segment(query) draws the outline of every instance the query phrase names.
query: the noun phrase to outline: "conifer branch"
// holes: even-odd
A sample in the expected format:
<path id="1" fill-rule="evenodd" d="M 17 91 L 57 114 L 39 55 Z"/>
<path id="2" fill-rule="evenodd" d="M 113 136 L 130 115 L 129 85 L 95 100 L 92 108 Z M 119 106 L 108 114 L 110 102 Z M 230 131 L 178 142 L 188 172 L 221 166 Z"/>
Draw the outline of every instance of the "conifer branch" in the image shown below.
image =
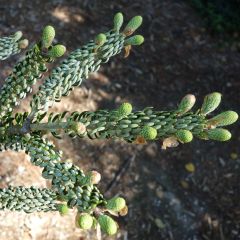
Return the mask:
<path id="1" fill-rule="evenodd" d="M 22 35 L 23 35 L 21 31 L 19 31 L 14 34 L 7 37 L 1 37 L 0 40 L 0 61 L 3 60 L 5 60 L 14 55 L 18 53 L 23 49 L 25 49 L 28 45 L 28 40 L 26 39 L 22 39 Z"/>
<path id="2" fill-rule="evenodd" d="M 62 215 L 67 214 L 70 208 L 77 208 L 76 225 L 82 229 L 88 229 L 100 226 L 102 230 L 109 235 L 117 233 L 118 225 L 109 215 L 119 216 L 127 215 L 127 208 L 126 201 L 120 197 L 114 197 L 107 200 L 97 187 L 102 175 L 96 171 L 83 172 L 80 168 L 69 161 L 63 161 L 61 152 L 43 135 L 49 132 L 56 138 L 60 138 L 63 132 L 73 137 L 96 139 L 121 139 L 129 143 L 141 144 L 155 140 L 162 140 L 164 149 L 168 147 L 176 146 L 180 143 L 190 143 L 194 137 L 206 140 L 226 141 L 231 138 L 231 134 L 227 129 L 221 128 L 237 122 L 238 114 L 233 111 L 226 111 L 210 118 L 207 115 L 215 110 L 221 102 L 221 94 L 216 92 L 210 94 L 205 97 L 201 108 L 195 111 L 191 110 L 195 103 L 195 96 L 189 94 L 185 96 L 175 110 L 165 111 L 157 111 L 150 107 L 146 108 L 141 111 L 132 111 L 131 103 L 124 103 L 116 109 L 67 113 L 69 112 L 47 114 L 49 109 L 55 102 L 61 101 L 62 96 L 68 96 L 75 86 L 79 86 L 83 80 L 87 78 L 91 72 L 96 72 L 102 64 L 108 62 L 111 57 L 125 51 L 125 58 L 129 55 L 132 46 L 143 44 L 144 38 L 140 35 L 130 36 L 142 25 L 142 16 L 134 16 L 121 31 L 124 16 L 118 12 L 114 18 L 112 30 L 97 35 L 94 39 L 84 46 L 74 51 L 56 68 L 49 75 L 34 96 L 30 104 L 31 112 L 18 112 L 14 115 L 13 110 L 28 93 L 32 91 L 32 87 L 43 75 L 47 70 L 47 64 L 62 56 L 66 50 L 64 46 L 59 44 L 53 45 L 56 30 L 51 26 L 46 26 L 43 30 L 41 39 L 30 48 L 23 59 L 14 67 L 12 72 L 6 79 L 0 93 L 0 151 L 10 150 L 23 151 L 30 156 L 31 163 L 42 168 L 42 177 L 51 181 L 51 189 L 45 189 L 18 187 L 10 187 L 0 190 L 0 210 L 23 211 L 27 213 L 38 211 L 58 211 Z M 0 60 L 4 60 L 27 46 L 27 40 L 21 40 L 22 33 L 18 32 L 9 37 L 0 38 Z"/>

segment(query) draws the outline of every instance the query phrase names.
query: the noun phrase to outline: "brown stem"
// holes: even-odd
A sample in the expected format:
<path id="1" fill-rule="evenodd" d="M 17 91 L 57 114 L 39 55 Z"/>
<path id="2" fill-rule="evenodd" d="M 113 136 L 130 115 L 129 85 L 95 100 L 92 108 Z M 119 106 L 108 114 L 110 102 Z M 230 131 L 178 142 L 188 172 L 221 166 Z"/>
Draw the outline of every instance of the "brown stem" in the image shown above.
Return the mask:
<path id="1" fill-rule="evenodd" d="M 53 123 L 42 123 L 30 124 L 30 128 L 31 132 L 34 131 L 53 131 L 61 129 L 64 129 L 70 126 L 70 123 L 68 122 L 57 122 Z"/>

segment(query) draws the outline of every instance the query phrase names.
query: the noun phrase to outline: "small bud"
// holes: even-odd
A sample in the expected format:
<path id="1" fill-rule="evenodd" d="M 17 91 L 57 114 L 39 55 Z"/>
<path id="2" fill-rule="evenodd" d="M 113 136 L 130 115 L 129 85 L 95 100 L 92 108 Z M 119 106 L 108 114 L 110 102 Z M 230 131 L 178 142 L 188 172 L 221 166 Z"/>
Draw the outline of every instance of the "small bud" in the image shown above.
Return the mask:
<path id="1" fill-rule="evenodd" d="M 98 184 L 100 182 L 101 178 L 101 174 L 99 172 L 92 170 L 94 171 L 91 171 L 87 174 L 89 178 L 91 184 Z"/>
<path id="2" fill-rule="evenodd" d="M 106 41 L 106 35 L 102 33 L 101 33 L 97 35 L 95 39 L 95 43 L 100 46 L 102 46 Z"/>
<path id="3" fill-rule="evenodd" d="M 137 136 L 135 140 L 132 142 L 135 144 L 141 144 L 142 145 L 147 143 L 145 138 L 142 136 Z"/>
<path id="4" fill-rule="evenodd" d="M 120 32 L 119 31 L 123 23 L 123 14 L 119 12 L 120 13 L 115 14 L 114 18 L 113 22 L 114 20 L 114 29 L 116 32 Z"/>
<path id="5" fill-rule="evenodd" d="M 128 45 L 141 45 L 144 41 L 144 37 L 141 35 L 136 35 L 134 36 L 133 36 L 125 40 L 125 43 L 124 41 L 125 46 Z"/>
<path id="6" fill-rule="evenodd" d="M 123 31 L 123 33 L 125 36 L 129 36 L 141 26 L 142 22 L 142 17 L 140 16 L 136 16 L 132 18 L 127 25 Z"/>
<path id="7" fill-rule="evenodd" d="M 179 141 L 183 143 L 187 143 L 192 141 L 193 137 L 192 133 L 188 130 L 182 130 L 184 129 L 180 130 L 179 130 L 176 132 L 176 136 Z"/>
<path id="8" fill-rule="evenodd" d="M 98 219 L 98 224 L 99 222 L 102 231 L 109 235 L 113 235 L 116 234 L 118 227 L 115 221 L 110 217 L 106 215 L 100 215 Z"/>
<path id="9" fill-rule="evenodd" d="M 123 117 L 129 115 L 132 111 L 132 105 L 129 103 L 123 103 L 117 110 L 118 115 Z"/>
<path id="10" fill-rule="evenodd" d="M 157 130 L 155 128 L 148 126 L 144 126 L 140 133 L 140 135 L 146 139 L 147 140 L 154 140 L 156 138 L 157 134 Z"/>
<path id="11" fill-rule="evenodd" d="M 124 208 L 119 211 L 119 215 L 122 216 L 126 216 L 128 213 L 128 209 L 127 204 Z"/>
<path id="12" fill-rule="evenodd" d="M 51 26 L 47 25 L 49 26 L 47 26 L 43 29 L 42 38 L 42 47 L 44 48 L 48 48 L 50 47 L 55 36 L 55 29 Z"/>
<path id="13" fill-rule="evenodd" d="M 69 210 L 68 206 L 65 204 L 59 204 L 58 207 L 58 209 L 60 213 L 62 216 L 68 214 Z"/>
<path id="14" fill-rule="evenodd" d="M 18 45 L 20 49 L 24 49 L 28 46 L 29 42 L 27 39 L 22 39 L 24 40 L 19 41 Z"/>
<path id="15" fill-rule="evenodd" d="M 237 121 L 238 117 L 238 114 L 236 112 L 232 111 L 227 111 L 223 112 L 212 118 L 208 120 L 207 124 L 210 126 L 217 126 L 215 127 L 221 126 L 225 126 L 230 125 Z"/>
<path id="16" fill-rule="evenodd" d="M 89 214 L 86 213 L 82 214 L 78 217 L 77 222 L 77 226 L 81 228 L 82 229 L 86 230 L 91 228 L 93 225 L 93 217 Z"/>
<path id="17" fill-rule="evenodd" d="M 48 53 L 49 56 L 53 58 L 57 58 L 63 56 L 66 50 L 66 47 L 62 45 L 58 44 L 60 45 L 56 45 L 52 47 Z"/>
<path id="18" fill-rule="evenodd" d="M 216 129 L 211 129 L 207 131 L 207 135 L 209 139 L 219 141 L 227 141 L 231 138 L 231 134 L 228 130 L 221 128 L 214 128 Z"/>
<path id="19" fill-rule="evenodd" d="M 194 105 L 196 101 L 196 100 L 195 96 L 191 94 L 188 94 L 184 97 L 183 98 L 180 103 L 177 110 L 178 113 L 183 114 L 187 112 L 192 109 L 192 108 Z"/>
<path id="20" fill-rule="evenodd" d="M 71 124 L 71 128 L 73 131 L 79 135 L 81 135 L 85 133 L 86 132 L 86 128 L 85 124 L 84 124 L 80 122 L 75 122 Z"/>
<path id="21" fill-rule="evenodd" d="M 17 31 L 13 36 L 15 41 L 17 42 L 17 41 L 21 39 L 23 35 L 21 31 Z"/>
<path id="22" fill-rule="evenodd" d="M 206 96 L 205 96 L 203 104 L 201 108 L 201 114 L 206 115 L 209 113 L 210 113 L 216 109 L 219 105 L 221 101 L 221 94 L 217 92 L 214 92 L 210 94 Z"/>
<path id="23" fill-rule="evenodd" d="M 106 208 L 110 210 L 118 212 L 123 209 L 126 205 L 126 203 L 125 199 L 124 199 L 120 197 L 115 197 L 111 199 L 107 202 Z"/>

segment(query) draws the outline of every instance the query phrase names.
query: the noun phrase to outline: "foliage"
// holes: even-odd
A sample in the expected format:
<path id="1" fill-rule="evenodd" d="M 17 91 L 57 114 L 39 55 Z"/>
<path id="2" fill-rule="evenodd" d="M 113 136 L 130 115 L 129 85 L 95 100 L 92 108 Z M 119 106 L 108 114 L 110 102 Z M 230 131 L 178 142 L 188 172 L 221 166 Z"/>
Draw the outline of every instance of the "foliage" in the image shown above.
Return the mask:
<path id="1" fill-rule="evenodd" d="M 221 93 L 212 93 L 205 97 L 202 107 L 196 111 L 191 111 L 195 101 L 195 97 L 189 94 L 184 97 L 176 110 L 166 111 L 156 111 L 151 106 L 139 111 L 133 111 L 131 103 L 124 103 L 115 110 L 101 110 L 95 111 L 54 113 L 48 114 L 48 110 L 55 102 L 59 102 L 63 96 L 69 95 L 72 90 L 88 77 L 89 73 L 97 71 L 102 63 L 106 63 L 113 56 L 125 49 L 125 56 L 129 55 L 132 45 L 142 45 L 144 38 L 140 35 L 130 36 L 142 24 L 142 18 L 138 16 L 132 18 L 123 31 L 120 31 L 123 21 L 122 13 L 117 13 L 114 18 L 114 28 L 106 33 L 97 34 L 95 40 L 72 52 L 59 66 L 52 70 L 51 74 L 47 77 L 34 95 L 30 104 L 31 112 L 19 112 L 13 114 L 14 107 L 32 91 L 32 87 L 43 75 L 47 70 L 47 64 L 62 56 L 66 50 L 62 44 L 53 45 L 55 34 L 54 28 L 50 26 L 45 27 L 40 41 L 32 46 L 27 52 L 24 58 L 17 63 L 12 72 L 6 79 L 1 91 L 0 100 L 0 150 L 4 151 L 9 149 L 17 151 L 24 150 L 30 157 L 32 163 L 42 168 L 42 176 L 52 182 L 51 189 L 27 188 L 21 186 L 8 188 L 0 190 L 0 210 L 23 211 L 27 213 L 38 211 L 58 211 L 62 215 L 68 214 L 69 209 L 77 208 L 76 225 L 83 229 L 99 226 L 105 233 L 112 235 L 117 232 L 118 226 L 114 220 L 108 215 L 127 215 L 127 208 L 126 201 L 122 198 L 117 196 L 107 200 L 96 186 L 101 179 L 101 175 L 96 171 L 90 171 L 85 174 L 81 169 L 70 162 L 62 160 L 62 154 L 44 135 L 50 132 L 55 138 L 60 138 L 62 130 L 71 137 L 98 139 L 122 139 L 129 143 L 141 144 L 158 139 L 163 140 L 164 147 L 171 147 L 175 142 L 186 143 L 191 142 L 194 137 L 207 140 L 211 139 L 221 141 L 229 140 L 231 136 L 230 131 L 218 127 L 230 125 L 238 119 L 238 114 L 232 111 L 227 111 L 209 119 L 207 115 L 216 109 L 221 102 Z M 2 53 L 0 53 L 0 59 L 3 60 L 18 52 L 22 49 L 22 41 L 26 44 L 27 40 L 20 40 L 22 35 L 18 32 L 10 37 L 1 38 Z"/>

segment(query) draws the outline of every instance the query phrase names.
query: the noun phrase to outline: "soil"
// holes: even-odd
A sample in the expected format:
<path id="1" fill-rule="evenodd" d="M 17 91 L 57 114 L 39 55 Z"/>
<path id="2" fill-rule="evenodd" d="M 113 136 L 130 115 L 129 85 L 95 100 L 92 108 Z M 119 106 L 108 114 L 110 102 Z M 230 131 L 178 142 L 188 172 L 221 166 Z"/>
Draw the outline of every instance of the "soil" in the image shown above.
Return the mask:
<path id="1" fill-rule="evenodd" d="M 212 36 L 197 13 L 185 1 L 175 0 L 123 0 L 115 1 L 41 0 L 32 1 L 28 0 L 0 0 L 0 36 L 7 35 L 21 29 L 27 38 L 34 42 L 38 40 L 43 26 L 51 23 L 57 30 L 57 41 L 67 46 L 69 52 L 86 43 L 98 33 L 111 28 L 114 12 L 122 11 L 127 21 L 134 15 L 143 15 L 144 23 L 138 33 L 144 35 L 145 43 L 139 47 L 134 47 L 127 59 L 117 56 L 101 68 L 99 74 L 94 74 L 67 98 L 53 108 L 53 111 L 74 110 L 94 110 L 100 108 L 114 108 L 124 101 L 129 101 L 138 109 L 148 106 L 163 110 L 175 108 L 182 97 L 188 93 L 194 93 L 198 99 L 197 108 L 201 105 L 204 95 L 216 90 L 223 94 L 223 101 L 217 112 L 230 109 L 240 112 L 240 100 L 239 96 L 240 82 L 240 54 L 237 47 L 238 43 L 222 41 L 223 36 Z M 142 146 L 130 145 L 120 141 L 94 141 L 78 139 L 72 140 L 65 136 L 62 140 L 53 139 L 56 145 L 64 151 L 64 156 L 71 159 L 85 170 L 96 169 L 102 173 L 100 188 L 109 197 L 119 194 L 126 197 L 129 207 L 129 215 L 117 219 L 121 229 L 116 237 L 108 238 L 103 235 L 102 239 L 159 240 L 240 240 L 240 177 L 239 173 L 240 163 L 240 134 L 239 122 L 230 127 L 233 136 L 229 142 L 224 143 L 197 141 L 162 151 L 160 142 L 149 143 Z M 60 217 L 58 213 L 48 213 L 32 214 L 0 212 L 0 240 L 11 239 L 67 239 L 71 240 L 96 239 L 95 231 L 85 232 L 74 229 L 74 213 L 66 218 Z M 0 188 L 10 185 L 23 185 L 50 186 L 41 177 L 41 171 L 36 167 L 31 166 L 26 155 L 22 153 L 5 152 L 0 154 Z M 0 80 L 5 78 L 20 55 L 0 63 Z M 196 167 L 194 172 L 188 172 L 185 166 L 190 163 Z M 21 106 L 21 110 L 28 110 L 28 98 Z M 112 181 L 120 170 L 122 172 L 117 181 Z"/>

